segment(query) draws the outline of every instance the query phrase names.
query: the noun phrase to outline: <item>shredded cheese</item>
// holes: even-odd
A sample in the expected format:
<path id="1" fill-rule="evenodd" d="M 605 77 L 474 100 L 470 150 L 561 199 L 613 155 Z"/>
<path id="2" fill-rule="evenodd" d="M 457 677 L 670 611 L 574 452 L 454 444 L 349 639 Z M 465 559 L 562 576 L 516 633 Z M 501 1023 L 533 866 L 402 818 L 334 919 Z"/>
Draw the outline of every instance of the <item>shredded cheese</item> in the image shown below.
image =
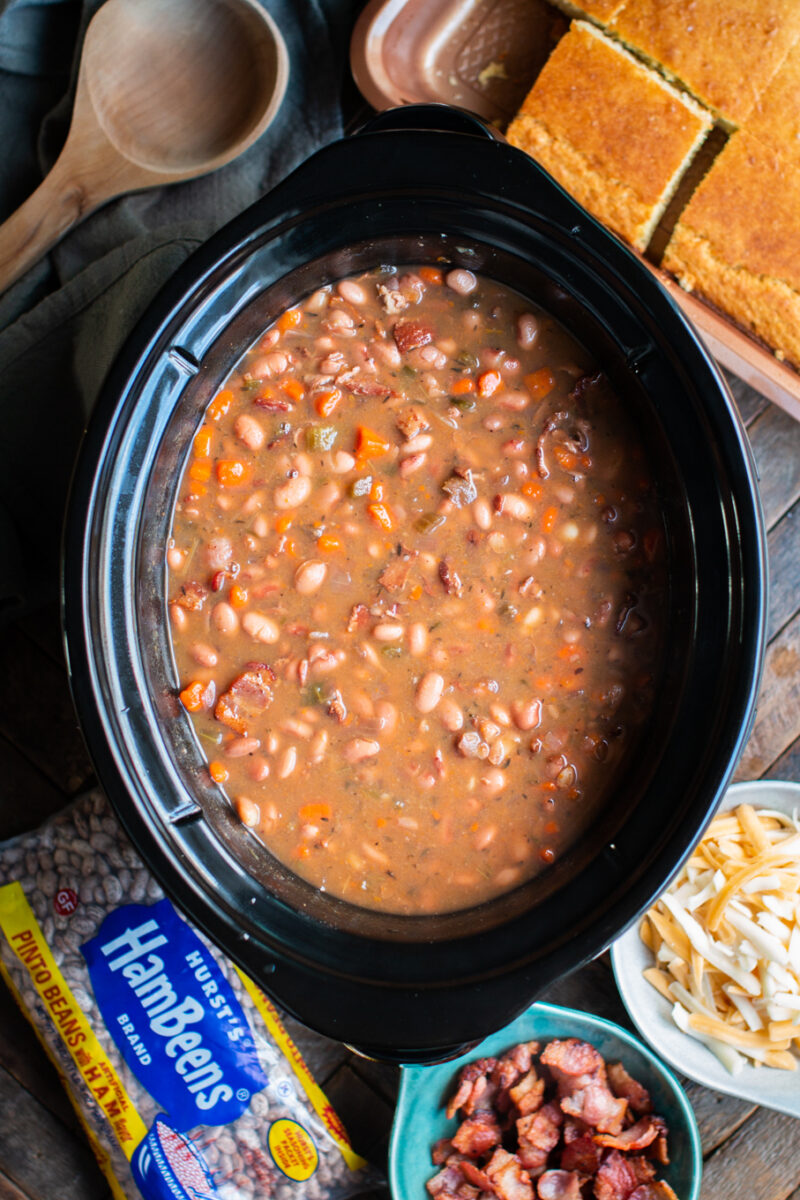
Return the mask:
<path id="1" fill-rule="evenodd" d="M 671 888 L 649 911 L 640 925 L 640 934 L 657 964 L 644 971 L 645 978 L 670 1002 L 673 1019 L 683 1032 L 708 1046 L 731 1073 L 739 1073 L 745 1061 L 785 1070 L 796 1070 L 800 1048 L 800 823 L 797 816 L 771 810 L 756 811 L 749 805 L 741 805 L 734 811 L 716 817 Z"/>

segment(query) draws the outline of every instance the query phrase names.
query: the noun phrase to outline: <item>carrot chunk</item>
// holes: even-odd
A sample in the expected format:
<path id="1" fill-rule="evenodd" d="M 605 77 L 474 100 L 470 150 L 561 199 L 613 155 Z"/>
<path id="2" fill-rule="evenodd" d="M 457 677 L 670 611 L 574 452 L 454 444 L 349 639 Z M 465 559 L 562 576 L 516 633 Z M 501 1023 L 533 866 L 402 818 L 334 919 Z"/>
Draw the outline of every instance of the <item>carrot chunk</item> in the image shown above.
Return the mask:
<path id="1" fill-rule="evenodd" d="M 443 281 L 442 270 L 428 266 L 423 266 L 418 270 L 417 275 L 427 283 L 435 285 L 441 285 Z"/>
<path id="2" fill-rule="evenodd" d="M 391 444 L 385 440 L 382 436 L 368 427 L 359 424 L 356 433 L 356 453 L 359 458 L 369 458 L 376 457 L 386 454 L 391 448 Z"/>
<path id="3" fill-rule="evenodd" d="M 209 458 L 211 449 L 212 434 L 211 428 L 205 425 L 200 428 L 195 436 L 193 443 L 193 449 L 195 457 L 200 458 Z"/>
<path id="4" fill-rule="evenodd" d="M 235 608 L 242 608 L 246 606 L 248 602 L 248 594 L 246 589 L 239 584 L 233 584 L 231 588 L 229 597 L 231 605 Z"/>
<path id="5" fill-rule="evenodd" d="M 229 777 L 229 771 L 220 761 L 213 761 L 209 763 L 209 772 L 213 781 L 219 784 L 224 783 Z"/>
<path id="6" fill-rule="evenodd" d="M 208 417 L 212 420 L 217 421 L 227 413 L 234 399 L 233 392 L 229 389 L 222 389 L 217 395 L 211 403 L 207 411 Z"/>
<path id="7" fill-rule="evenodd" d="M 550 506 L 545 511 L 542 517 L 542 530 L 546 533 L 551 533 L 555 526 L 558 516 L 558 508 L 554 506 Z"/>
<path id="8" fill-rule="evenodd" d="M 475 392 L 476 388 L 475 381 L 468 375 L 457 380 L 452 386 L 450 390 L 452 394 L 459 396 L 469 394 Z"/>
<path id="9" fill-rule="evenodd" d="M 340 538 L 332 534 L 322 534 L 317 542 L 317 547 L 320 552 L 327 553 L 340 551 L 344 549 L 344 545 Z"/>
<path id="10" fill-rule="evenodd" d="M 186 709 L 191 712 L 196 712 L 201 710 L 204 706 L 204 694 L 207 686 L 200 681 L 193 681 L 184 688 L 180 693 L 180 698 L 181 702 Z"/>
<path id="11" fill-rule="evenodd" d="M 483 398 L 491 397 L 500 387 L 502 383 L 502 378 L 499 371 L 495 370 L 487 370 L 479 375 L 477 379 L 477 386 L 478 394 Z"/>
<path id="12" fill-rule="evenodd" d="M 317 803 L 308 803 L 302 806 L 299 810 L 299 816 L 302 821 L 312 823 L 321 820 L 330 820 L 332 815 L 332 810 L 330 805 L 324 802 Z"/>
<path id="13" fill-rule="evenodd" d="M 288 514 L 283 514 L 276 519 L 275 526 L 276 532 L 281 535 L 286 533 L 292 524 L 292 517 Z"/>
<path id="14" fill-rule="evenodd" d="M 543 488 L 541 484 L 535 480 L 527 480 L 521 487 L 521 492 L 526 496 L 532 499 L 540 499 L 543 494 Z"/>
<path id="15" fill-rule="evenodd" d="M 303 316 L 302 311 L 298 308 L 286 310 L 277 321 L 277 328 L 283 333 L 299 327 L 302 322 Z"/>
<path id="16" fill-rule="evenodd" d="M 547 396 L 552 390 L 555 385 L 555 378 L 549 368 L 544 367 L 524 377 L 524 382 L 533 399 L 541 399 Z"/>
<path id="17" fill-rule="evenodd" d="M 302 383 L 298 380 L 290 378 L 281 383 L 281 388 L 295 403 L 299 403 L 305 396 L 305 389 Z"/>
<path id="18" fill-rule="evenodd" d="M 372 502 L 379 503 L 385 500 L 385 488 L 383 483 L 378 480 L 375 480 L 370 488 L 369 497 Z"/>
<path id="19" fill-rule="evenodd" d="M 394 522 L 391 514 L 386 505 L 379 503 L 372 503 L 367 506 L 367 510 L 370 516 L 379 526 L 387 531 L 393 530 L 394 526 Z"/>
<path id="20" fill-rule="evenodd" d="M 216 473 L 219 484 L 224 487 L 231 487 L 242 486 L 248 482 L 250 472 L 248 467 L 239 460 L 219 460 L 216 465 Z"/>
<path id="21" fill-rule="evenodd" d="M 189 477 L 193 480 L 199 482 L 206 482 L 210 479 L 211 473 L 211 464 L 205 461 L 196 461 L 191 464 L 189 470 Z"/>
<path id="22" fill-rule="evenodd" d="M 326 417 L 331 415 L 335 410 L 342 398 L 341 392 L 338 388 L 334 388 L 321 391 L 316 394 L 314 403 L 317 413 L 321 416 Z"/>
<path id="23" fill-rule="evenodd" d="M 553 456 L 562 468 L 570 471 L 575 470 L 578 464 L 577 456 L 563 445 L 556 445 L 553 451 Z"/>

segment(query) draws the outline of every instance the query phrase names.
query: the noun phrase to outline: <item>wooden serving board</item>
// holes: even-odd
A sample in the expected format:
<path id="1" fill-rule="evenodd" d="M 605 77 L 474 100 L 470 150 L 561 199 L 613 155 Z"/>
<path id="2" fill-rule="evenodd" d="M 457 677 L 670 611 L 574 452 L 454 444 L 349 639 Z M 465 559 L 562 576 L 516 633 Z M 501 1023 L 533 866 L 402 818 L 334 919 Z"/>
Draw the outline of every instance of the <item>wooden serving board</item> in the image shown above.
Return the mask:
<path id="1" fill-rule="evenodd" d="M 567 22 L 563 15 L 544 0 L 369 0 L 356 25 L 351 44 L 351 66 L 356 83 L 365 99 L 378 110 L 409 103 L 438 101 L 467 108 L 503 130 L 524 98 Z M 720 363 L 800 422 L 800 374 L 730 320 L 695 296 L 685 293 L 670 276 L 655 265 L 675 219 L 712 159 L 701 151 L 661 222 L 645 262 L 698 329 L 709 350 Z M 724 141 L 712 134 L 708 142 L 719 151 Z"/>

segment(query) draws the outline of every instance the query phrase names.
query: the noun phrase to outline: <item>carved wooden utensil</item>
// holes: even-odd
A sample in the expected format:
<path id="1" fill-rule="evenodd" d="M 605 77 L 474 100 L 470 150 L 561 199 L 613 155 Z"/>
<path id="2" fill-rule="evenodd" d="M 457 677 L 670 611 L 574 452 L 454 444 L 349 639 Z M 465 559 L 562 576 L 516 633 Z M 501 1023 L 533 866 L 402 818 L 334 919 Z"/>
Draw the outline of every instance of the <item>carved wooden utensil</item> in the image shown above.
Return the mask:
<path id="1" fill-rule="evenodd" d="M 283 97 L 288 77 L 288 57 L 282 37 L 271 16 L 254 0 L 106 0 L 87 27 L 81 60 L 71 127 L 61 154 L 43 183 L 4 224 L 0 225 L 0 293 L 17 279 L 74 224 L 110 199 L 122 193 L 196 177 L 228 163 L 255 141 L 274 117 Z"/>

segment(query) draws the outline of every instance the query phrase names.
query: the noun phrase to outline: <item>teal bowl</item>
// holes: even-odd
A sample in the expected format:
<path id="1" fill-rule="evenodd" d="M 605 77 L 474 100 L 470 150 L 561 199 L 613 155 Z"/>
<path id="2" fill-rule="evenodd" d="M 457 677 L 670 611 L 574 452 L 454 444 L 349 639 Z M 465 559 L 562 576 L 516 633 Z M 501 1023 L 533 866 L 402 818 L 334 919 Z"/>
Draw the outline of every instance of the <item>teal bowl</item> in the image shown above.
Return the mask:
<path id="1" fill-rule="evenodd" d="M 455 1080 L 462 1065 L 479 1057 L 497 1054 L 522 1041 L 575 1037 L 592 1044 L 607 1061 L 621 1061 L 632 1076 L 644 1085 L 651 1094 L 655 1111 L 665 1118 L 669 1131 L 670 1164 L 662 1172 L 680 1200 L 698 1200 L 702 1170 L 701 1144 L 693 1111 L 675 1076 L 638 1039 L 617 1025 L 594 1015 L 537 1002 L 511 1024 L 487 1038 L 466 1055 L 436 1066 L 403 1068 L 389 1151 L 389 1178 L 393 1200 L 429 1200 L 425 1184 L 438 1170 L 431 1163 L 431 1149 L 436 1140 L 453 1135 L 459 1122 L 447 1119 L 444 1106 L 455 1088 Z"/>

